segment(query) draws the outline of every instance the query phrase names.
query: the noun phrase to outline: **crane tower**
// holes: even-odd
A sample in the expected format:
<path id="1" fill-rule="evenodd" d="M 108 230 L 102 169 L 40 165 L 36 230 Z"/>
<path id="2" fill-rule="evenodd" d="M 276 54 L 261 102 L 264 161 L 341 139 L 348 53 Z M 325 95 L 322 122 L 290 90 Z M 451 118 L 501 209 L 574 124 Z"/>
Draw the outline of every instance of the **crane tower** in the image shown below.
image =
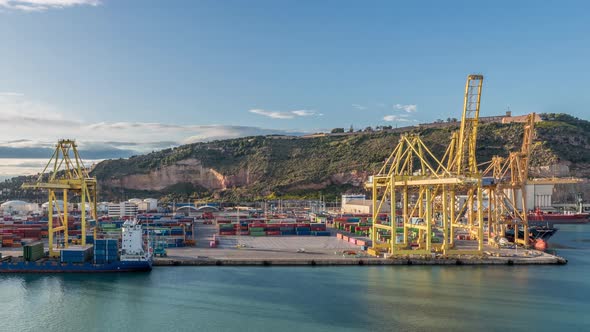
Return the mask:
<path id="1" fill-rule="evenodd" d="M 68 139 L 63 139 L 58 141 L 52 156 L 38 177 L 36 182 L 23 184 L 22 188 L 35 189 L 46 189 L 48 193 L 48 226 L 49 252 L 50 256 L 59 256 L 59 249 L 69 247 L 68 222 L 68 204 L 70 193 L 79 197 L 79 209 L 81 216 L 81 244 L 85 245 L 88 218 L 86 208 L 90 207 L 90 217 L 96 222 L 97 200 L 97 182 L 95 178 L 90 177 L 79 155 L 75 141 Z M 61 193 L 63 200 L 63 212 L 58 203 L 58 197 Z M 58 215 L 53 215 L 55 210 Z"/>

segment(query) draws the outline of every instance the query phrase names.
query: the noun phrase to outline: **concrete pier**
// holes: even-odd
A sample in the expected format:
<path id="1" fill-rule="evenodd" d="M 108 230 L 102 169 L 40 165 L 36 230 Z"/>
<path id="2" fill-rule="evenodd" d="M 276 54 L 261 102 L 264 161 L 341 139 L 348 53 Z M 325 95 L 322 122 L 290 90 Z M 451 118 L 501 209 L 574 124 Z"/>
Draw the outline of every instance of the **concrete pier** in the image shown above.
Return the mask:
<path id="1" fill-rule="evenodd" d="M 505 253 L 491 253 L 480 256 L 469 256 L 427 257 L 415 255 L 400 257 L 389 258 L 361 257 L 349 256 L 345 254 L 316 252 L 312 253 L 267 252 L 258 250 L 236 249 L 223 249 L 218 252 L 213 249 L 206 252 L 198 250 L 199 255 L 190 255 L 191 251 L 196 254 L 193 250 L 184 250 L 183 254 L 178 256 L 174 250 L 169 250 L 170 256 L 155 258 L 154 265 L 159 266 L 336 266 L 367 265 L 454 265 L 561 265 L 566 264 L 567 260 L 561 257 L 536 251 L 524 251 L 518 255 L 513 255 Z"/>

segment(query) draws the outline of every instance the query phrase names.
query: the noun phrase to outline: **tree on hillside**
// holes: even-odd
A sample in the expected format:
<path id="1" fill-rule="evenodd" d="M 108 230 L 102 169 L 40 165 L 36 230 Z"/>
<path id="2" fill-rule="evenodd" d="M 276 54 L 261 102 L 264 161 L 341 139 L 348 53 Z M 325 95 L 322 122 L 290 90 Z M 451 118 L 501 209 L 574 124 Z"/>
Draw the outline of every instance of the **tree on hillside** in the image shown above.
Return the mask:
<path id="1" fill-rule="evenodd" d="M 331 130 L 331 133 L 344 133 L 344 128 L 335 128 Z"/>

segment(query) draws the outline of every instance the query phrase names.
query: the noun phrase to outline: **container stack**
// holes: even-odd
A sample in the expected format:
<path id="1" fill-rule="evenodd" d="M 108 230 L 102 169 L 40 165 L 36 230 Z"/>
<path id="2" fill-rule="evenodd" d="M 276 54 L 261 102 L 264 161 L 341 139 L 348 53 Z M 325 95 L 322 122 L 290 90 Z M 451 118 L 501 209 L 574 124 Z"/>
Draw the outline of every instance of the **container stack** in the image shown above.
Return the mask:
<path id="1" fill-rule="evenodd" d="M 345 231 L 354 234 L 358 236 L 368 236 L 372 225 L 372 221 L 371 218 L 365 217 L 343 217 L 339 218 L 335 218 L 333 224 L 336 229 Z M 382 222 L 380 224 L 389 225 L 389 222 Z"/>
<path id="2" fill-rule="evenodd" d="M 94 262 L 97 264 L 106 264 L 118 261 L 119 257 L 118 252 L 119 254 L 118 239 L 96 239 L 94 243 Z"/>
<path id="3" fill-rule="evenodd" d="M 235 224 L 236 235 L 250 235 L 249 230 L 249 223 L 247 222 L 241 222 Z"/>
<path id="4" fill-rule="evenodd" d="M 185 240 L 182 238 L 169 238 L 165 241 L 168 247 L 184 247 L 185 245 Z"/>
<path id="5" fill-rule="evenodd" d="M 88 261 L 92 259 L 93 251 L 93 245 L 82 247 L 83 246 L 76 247 L 72 247 L 61 250 L 60 261 L 63 263 L 83 263 Z"/>
<path id="6" fill-rule="evenodd" d="M 36 261 L 44 256 L 44 250 L 43 243 L 39 242 L 35 243 L 33 243 L 23 246 L 23 256 L 25 260 L 26 261 Z"/>
<path id="7" fill-rule="evenodd" d="M 266 234 L 266 225 L 261 223 L 251 223 L 249 227 L 249 231 L 251 236 L 265 236 Z"/>
<path id="8" fill-rule="evenodd" d="M 299 222 L 299 223 L 269 220 L 270 221 L 258 220 L 253 220 L 237 223 L 232 223 L 229 221 L 222 221 L 218 220 L 218 225 L 219 235 L 239 235 L 262 236 L 330 236 L 331 234 L 326 228 L 326 224 L 322 223 L 315 223 Z"/>
<path id="9" fill-rule="evenodd" d="M 311 228 L 309 224 L 296 224 L 296 234 L 299 236 L 304 236 L 311 235 Z"/>
<path id="10" fill-rule="evenodd" d="M 312 223 L 311 225 L 310 223 L 311 234 L 317 236 L 330 236 L 331 234 L 330 232 L 326 230 L 326 224 L 320 223 Z"/>
<path id="11" fill-rule="evenodd" d="M 218 223 L 219 230 L 219 234 L 222 235 L 234 235 L 236 234 L 234 225 L 230 223 L 220 223 L 219 225 Z"/>
<path id="12" fill-rule="evenodd" d="M 295 225 L 291 224 L 284 224 L 280 225 L 280 231 L 282 236 L 289 236 L 296 235 Z"/>

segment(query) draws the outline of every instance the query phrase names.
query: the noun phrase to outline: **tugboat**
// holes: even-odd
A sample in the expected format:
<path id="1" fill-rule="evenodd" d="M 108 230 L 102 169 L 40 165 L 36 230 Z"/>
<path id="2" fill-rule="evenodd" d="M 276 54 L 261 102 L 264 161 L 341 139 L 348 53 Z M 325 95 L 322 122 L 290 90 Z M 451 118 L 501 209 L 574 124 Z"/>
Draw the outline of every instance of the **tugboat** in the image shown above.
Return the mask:
<path id="1" fill-rule="evenodd" d="M 152 270 L 152 258 L 150 252 L 145 248 L 142 236 L 142 226 L 135 220 L 128 220 L 122 226 L 122 243 L 119 257 L 118 241 L 113 239 L 95 240 L 95 245 L 72 249 L 62 249 L 60 258 L 43 257 L 38 259 L 30 260 L 30 255 L 25 254 L 22 258 L 9 256 L 0 260 L 0 273 L 88 273 L 111 272 L 146 272 Z M 89 252 L 93 253 L 92 257 L 84 256 Z M 110 250 L 112 254 L 106 254 Z M 80 255 L 76 253 L 85 253 Z"/>

